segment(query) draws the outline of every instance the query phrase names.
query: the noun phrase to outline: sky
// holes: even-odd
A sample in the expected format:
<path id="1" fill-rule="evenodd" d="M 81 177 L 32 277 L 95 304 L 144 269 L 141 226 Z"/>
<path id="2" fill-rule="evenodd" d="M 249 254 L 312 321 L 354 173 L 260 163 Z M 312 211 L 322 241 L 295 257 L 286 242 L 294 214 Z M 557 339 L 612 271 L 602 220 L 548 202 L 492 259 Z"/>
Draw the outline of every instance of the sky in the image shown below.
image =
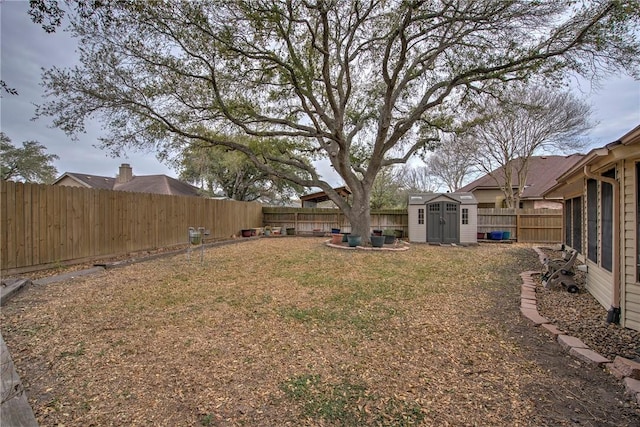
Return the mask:
<path id="1" fill-rule="evenodd" d="M 32 23 L 27 13 L 28 0 L 1 0 L 0 5 L 0 75 L 7 85 L 18 90 L 18 97 L 3 93 L 0 102 L 0 128 L 11 140 L 14 146 L 21 146 L 23 141 L 35 140 L 47 147 L 47 153 L 59 155 L 59 159 L 53 162 L 59 173 L 75 172 L 114 177 L 121 163 L 128 163 L 132 166 L 134 175 L 163 174 L 177 178 L 177 171 L 157 160 L 154 153 L 131 151 L 127 152 L 125 157 L 113 158 L 106 152 L 96 147 L 99 136 L 104 136 L 99 123 L 88 124 L 86 133 L 79 136 L 79 141 L 73 141 L 60 130 L 52 127 L 50 119 L 44 118 L 33 121 L 35 106 L 44 102 L 43 89 L 40 84 L 42 68 L 73 66 L 77 60 L 75 41 L 61 29 L 52 34 L 46 34 L 39 25 Z M 591 142 L 588 149 L 603 146 L 618 139 L 640 123 L 640 83 L 625 75 L 615 75 L 604 80 L 598 88 L 591 88 L 587 81 L 576 85 L 576 93 L 592 105 L 593 119 L 597 124 L 587 136 Z M 334 185 L 342 185 L 340 178 L 336 176 L 328 180 Z M 325 165 L 321 170 L 327 177 L 332 171 Z"/>

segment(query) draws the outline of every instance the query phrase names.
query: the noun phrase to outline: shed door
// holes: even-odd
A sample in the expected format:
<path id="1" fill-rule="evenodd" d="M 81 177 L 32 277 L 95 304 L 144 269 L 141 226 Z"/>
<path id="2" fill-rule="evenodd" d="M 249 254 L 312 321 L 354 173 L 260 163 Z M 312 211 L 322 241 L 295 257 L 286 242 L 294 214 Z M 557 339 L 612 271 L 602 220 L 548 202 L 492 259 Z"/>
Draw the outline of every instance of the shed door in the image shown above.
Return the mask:
<path id="1" fill-rule="evenodd" d="M 459 204 L 446 202 L 437 202 L 428 205 L 427 238 L 427 242 L 440 243 L 459 243 Z"/>

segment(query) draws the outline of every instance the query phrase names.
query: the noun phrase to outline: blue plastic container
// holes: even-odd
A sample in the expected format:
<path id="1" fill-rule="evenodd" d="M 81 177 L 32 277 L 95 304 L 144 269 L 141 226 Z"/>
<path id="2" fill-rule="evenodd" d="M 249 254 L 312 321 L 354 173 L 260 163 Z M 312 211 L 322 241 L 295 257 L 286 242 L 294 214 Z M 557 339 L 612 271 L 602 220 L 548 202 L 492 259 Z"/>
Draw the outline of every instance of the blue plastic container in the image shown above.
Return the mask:
<path id="1" fill-rule="evenodd" d="M 492 231 L 491 234 L 491 239 L 494 240 L 502 240 L 503 236 L 503 232 L 501 231 Z"/>
<path id="2" fill-rule="evenodd" d="M 510 238 L 511 232 L 509 231 L 503 231 L 502 240 L 510 240 Z"/>

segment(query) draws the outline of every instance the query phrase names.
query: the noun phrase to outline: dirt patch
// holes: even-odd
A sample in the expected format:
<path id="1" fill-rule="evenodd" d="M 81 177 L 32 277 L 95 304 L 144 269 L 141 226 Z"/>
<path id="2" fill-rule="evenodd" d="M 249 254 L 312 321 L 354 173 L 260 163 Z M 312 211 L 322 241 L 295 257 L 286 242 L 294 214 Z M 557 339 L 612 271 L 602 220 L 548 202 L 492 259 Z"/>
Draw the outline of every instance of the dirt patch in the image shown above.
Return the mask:
<path id="1" fill-rule="evenodd" d="M 640 419 L 638 407 L 624 397 L 620 383 L 602 371 L 584 366 L 560 351 L 552 338 L 524 321 L 519 312 L 520 272 L 539 268 L 536 253 L 521 245 L 484 245 L 469 248 L 414 245 L 406 252 L 339 251 L 323 246 L 324 238 L 262 239 L 206 250 L 204 264 L 181 255 L 150 261 L 67 282 L 31 287 L 11 300 L 1 313 L 2 331 L 41 425 L 391 425 L 551 425 L 636 426 Z"/>

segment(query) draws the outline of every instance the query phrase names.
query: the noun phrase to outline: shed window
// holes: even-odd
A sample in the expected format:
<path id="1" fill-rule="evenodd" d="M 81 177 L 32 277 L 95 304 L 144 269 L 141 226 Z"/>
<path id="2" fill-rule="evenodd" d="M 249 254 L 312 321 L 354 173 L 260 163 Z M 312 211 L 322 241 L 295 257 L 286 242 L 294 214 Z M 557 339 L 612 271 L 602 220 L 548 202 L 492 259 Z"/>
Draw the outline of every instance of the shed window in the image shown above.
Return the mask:
<path id="1" fill-rule="evenodd" d="M 597 237 L 598 223 L 597 213 L 598 201 L 598 194 L 597 181 L 590 178 L 587 182 L 587 253 L 588 259 L 596 263 L 598 258 L 598 241 Z"/>
<path id="2" fill-rule="evenodd" d="M 424 208 L 419 208 L 418 211 L 418 224 L 424 224 L 424 215 L 425 211 Z"/>
<path id="3" fill-rule="evenodd" d="M 613 186 L 608 183 L 602 182 L 601 187 L 601 209 L 602 213 L 601 226 L 601 237 L 602 241 L 601 248 L 602 253 L 601 266 L 607 270 L 612 272 L 612 259 L 613 237 Z M 612 169 L 603 174 L 604 177 L 615 178 L 615 169 Z"/>
<path id="4" fill-rule="evenodd" d="M 464 208 L 463 207 L 461 216 L 462 224 L 465 225 L 469 224 L 469 212 L 468 208 Z"/>

